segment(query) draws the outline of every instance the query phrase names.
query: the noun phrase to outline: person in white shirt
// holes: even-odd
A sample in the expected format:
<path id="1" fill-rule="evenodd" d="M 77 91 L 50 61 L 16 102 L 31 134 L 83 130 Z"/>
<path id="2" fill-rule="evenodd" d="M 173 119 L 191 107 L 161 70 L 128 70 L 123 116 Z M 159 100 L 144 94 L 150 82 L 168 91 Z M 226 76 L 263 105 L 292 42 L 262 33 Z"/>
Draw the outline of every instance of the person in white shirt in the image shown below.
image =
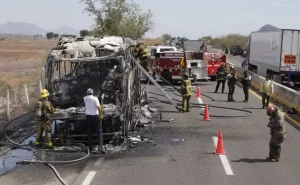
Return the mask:
<path id="1" fill-rule="evenodd" d="M 262 105 L 263 105 L 262 109 L 266 108 L 267 109 L 269 105 L 270 98 L 274 92 L 274 90 L 273 81 L 271 80 L 270 79 L 268 75 L 266 75 L 266 79 L 261 85 L 260 91 L 262 94 Z"/>
<path id="2" fill-rule="evenodd" d="M 101 110 L 100 103 L 97 97 L 93 96 L 93 90 L 89 88 L 87 91 L 87 96 L 84 97 L 85 106 L 86 110 L 86 122 L 88 130 L 88 145 L 91 152 L 93 148 L 93 134 L 95 130 L 97 134 L 98 146 L 98 151 L 105 153 L 104 149 L 103 148 L 103 140 L 102 129 L 102 125 L 100 125 L 99 113 Z"/>

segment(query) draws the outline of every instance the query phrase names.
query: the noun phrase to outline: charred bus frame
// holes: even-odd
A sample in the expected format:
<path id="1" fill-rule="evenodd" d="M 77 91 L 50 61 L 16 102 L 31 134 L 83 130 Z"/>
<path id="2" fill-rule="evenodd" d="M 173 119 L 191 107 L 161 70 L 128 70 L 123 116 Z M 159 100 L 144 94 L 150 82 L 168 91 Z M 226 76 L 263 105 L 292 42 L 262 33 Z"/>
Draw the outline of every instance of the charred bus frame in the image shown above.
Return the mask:
<path id="1" fill-rule="evenodd" d="M 94 88 L 94 94 L 102 101 L 100 97 L 104 94 L 103 102 L 104 106 L 102 126 L 104 139 L 110 140 L 114 135 L 128 136 L 129 131 L 134 129 L 139 117 L 142 89 L 139 77 L 140 71 L 134 63 L 133 48 L 131 46 L 125 50 L 102 57 L 72 58 L 59 58 L 53 55 L 49 55 L 45 69 L 45 86 L 51 94 L 50 99 L 54 106 L 62 108 L 63 112 L 58 113 L 53 116 L 54 124 L 54 131 L 53 138 L 62 143 L 87 143 L 87 132 L 85 120 L 84 104 L 83 99 L 87 88 Z M 58 71 L 58 78 L 53 80 L 53 74 Z M 60 74 L 62 66 L 64 74 Z M 66 70 L 69 67 L 69 73 Z M 65 96 L 69 99 L 64 99 Z"/>

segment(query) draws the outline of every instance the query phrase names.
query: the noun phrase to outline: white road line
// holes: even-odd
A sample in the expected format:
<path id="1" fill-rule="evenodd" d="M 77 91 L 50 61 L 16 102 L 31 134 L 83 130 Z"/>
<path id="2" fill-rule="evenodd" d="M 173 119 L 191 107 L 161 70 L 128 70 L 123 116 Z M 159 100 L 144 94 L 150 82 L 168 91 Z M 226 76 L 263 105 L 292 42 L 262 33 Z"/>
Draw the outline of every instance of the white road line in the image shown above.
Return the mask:
<path id="1" fill-rule="evenodd" d="M 226 156 L 227 155 L 219 155 L 221 162 L 225 171 L 227 175 L 233 175 L 233 172 L 230 165 L 228 160 Z M 215 147 L 217 147 L 218 137 L 214 137 L 216 136 L 212 137 Z"/>
<path id="2" fill-rule="evenodd" d="M 234 66 L 236 65 L 228 61 L 226 62 L 233 66 Z"/>
<path id="3" fill-rule="evenodd" d="M 199 103 L 200 104 L 204 104 L 201 98 L 197 98 L 197 99 Z M 204 105 L 201 109 L 204 111 L 204 107 L 205 109 Z"/>
<path id="4" fill-rule="evenodd" d="M 90 171 L 81 185 L 90 185 L 90 184 L 96 173 L 95 171 L 91 171 L 91 173 Z"/>

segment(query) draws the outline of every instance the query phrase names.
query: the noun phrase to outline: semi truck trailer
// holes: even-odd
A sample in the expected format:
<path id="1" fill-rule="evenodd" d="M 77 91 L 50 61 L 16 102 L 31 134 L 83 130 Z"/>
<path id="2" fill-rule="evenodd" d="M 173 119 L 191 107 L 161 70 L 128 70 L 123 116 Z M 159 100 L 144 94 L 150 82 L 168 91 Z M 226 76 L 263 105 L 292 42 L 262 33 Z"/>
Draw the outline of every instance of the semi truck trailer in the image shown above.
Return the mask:
<path id="1" fill-rule="evenodd" d="M 258 74 L 259 75 L 265 77 L 267 73 L 275 82 L 285 85 L 293 87 L 299 87 L 300 83 L 300 55 L 299 57 L 300 49 L 300 30 L 284 29 L 273 31 L 262 31 L 252 32 L 249 38 L 248 47 L 247 57 L 248 65 L 248 70 Z"/>

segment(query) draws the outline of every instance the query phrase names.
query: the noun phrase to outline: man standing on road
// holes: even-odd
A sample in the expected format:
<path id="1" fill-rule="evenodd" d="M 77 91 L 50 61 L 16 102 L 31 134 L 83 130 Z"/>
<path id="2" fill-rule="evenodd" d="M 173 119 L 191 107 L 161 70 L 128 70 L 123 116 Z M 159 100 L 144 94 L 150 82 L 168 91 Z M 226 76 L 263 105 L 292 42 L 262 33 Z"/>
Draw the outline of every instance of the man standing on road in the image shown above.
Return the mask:
<path id="1" fill-rule="evenodd" d="M 223 63 L 222 62 L 220 68 L 217 69 L 217 85 L 215 89 L 215 93 L 217 93 L 220 85 L 222 82 L 222 93 L 224 93 L 225 87 L 226 76 L 227 74 L 225 68 L 225 64 Z"/>
<path id="2" fill-rule="evenodd" d="M 242 63 L 242 66 L 240 67 L 245 68 L 247 63 L 246 64 L 247 60 L 246 58 L 245 58 Z"/>
<path id="3" fill-rule="evenodd" d="M 268 75 L 266 75 L 266 79 L 261 85 L 260 91 L 262 94 L 262 105 L 263 105 L 262 109 L 267 108 L 268 108 L 269 103 L 270 99 L 270 98 L 272 95 L 274 91 L 273 82 L 274 81 L 270 80 Z"/>
<path id="4" fill-rule="evenodd" d="M 270 128 L 270 132 L 271 138 L 269 144 L 269 157 L 266 158 L 266 160 L 273 162 L 278 162 L 280 158 L 281 150 L 281 146 L 283 142 L 286 138 L 285 125 L 284 118 L 283 114 L 279 112 L 279 111 L 276 107 L 272 106 L 269 106 L 267 110 L 267 114 L 270 118 L 270 121 L 267 126 L 268 127 Z"/>
<path id="5" fill-rule="evenodd" d="M 234 69 L 232 70 L 231 70 L 229 75 L 228 76 L 228 86 L 229 90 L 228 95 L 228 102 L 236 101 L 234 100 L 233 99 L 233 93 L 235 89 L 235 84 L 237 81 L 236 70 Z"/>
<path id="6" fill-rule="evenodd" d="M 182 112 L 190 112 L 190 100 L 192 93 L 192 87 L 191 80 L 188 79 L 188 74 L 186 71 L 183 75 L 183 79 L 181 83 L 181 89 L 180 89 L 182 93 Z"/>
<path id="7" fill-rule="evenodd" d="M 248 71 L 245 70 L 244 73 L 244 77 L 243 75 L 242 81 L 243 89 L 245 97 L 244 103 L 247 103 L 249 99 L 249 89 L 251 80 L 251 76 L 249 75 Z"/>
<path id="8" fill-rule="evenodd" d="M 98 151 L 105 153 L 104 149 L 103 148 L 103 144 L 102 125 L 101 126 L 100 123 L 99 114 L 101 110 L 100 103 L 97 97 L 93 96 L 93 90 L 89 88 L 87 91 L 87 96 L 84 97 L 85 106 L 86 110 L 86 122 L 88 130 L 88 142 L 89 150 L 92 151 L 92 150 L 96 152 L 97 148 L 96 148 L 93 150 L 93 134 L 95 130 L 97 134 L 97 136 L 98 146 Z"/>
<path id="9" fill-rule="evenodd" d="M 53 148 L 52 139 L 52 127 L 51 116 L 57 109 L 54 108 L 48 98 L 50 94 L 46 89 L 43 89 L 41 92 L 40 100 L 38 102 L 36 106 L 36 113 L 38 117 L 37 124 L 37 129 L 36 140 L 35 144 L 38 146 L 42 145 L 41 140 L 42 136 L 44 131 L 45 131 L 45 146 L 51 148 Z"/>

